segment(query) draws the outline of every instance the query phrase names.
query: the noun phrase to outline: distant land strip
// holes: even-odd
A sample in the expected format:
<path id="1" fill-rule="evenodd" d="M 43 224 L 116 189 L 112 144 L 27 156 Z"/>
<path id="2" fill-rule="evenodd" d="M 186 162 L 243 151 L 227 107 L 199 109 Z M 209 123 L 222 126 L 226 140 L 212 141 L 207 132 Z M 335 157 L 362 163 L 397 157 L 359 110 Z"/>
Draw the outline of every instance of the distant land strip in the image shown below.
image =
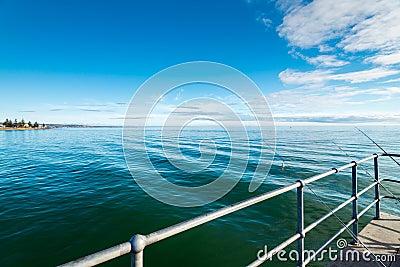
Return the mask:
<path id="1" fill-rule="evenodd" d="M 16 127 L 18 128 L 12 128 L 0 127 L 0 131 L 14 131 L 29 130 L 46 130 L 53 129 L 49 127 L 39 128 L 22 128 Z"/>

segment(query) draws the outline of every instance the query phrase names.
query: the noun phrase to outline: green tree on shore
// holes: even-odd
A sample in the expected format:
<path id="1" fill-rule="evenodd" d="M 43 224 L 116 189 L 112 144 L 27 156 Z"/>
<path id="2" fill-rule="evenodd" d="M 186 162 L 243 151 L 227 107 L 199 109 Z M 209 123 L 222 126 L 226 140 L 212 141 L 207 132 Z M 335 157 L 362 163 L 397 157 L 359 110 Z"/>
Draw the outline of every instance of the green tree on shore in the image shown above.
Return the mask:
<path id="1" fill-rule="evenodd" d="M 39 124 L 36 120 L 33 126 L 30 120 L 28 123 L 26 123 L 24 119 L 22 119 L 19 122 L 16 118 L 13 123 L 13 121 L 7 118 L 6 118 L 2 125 L 7 128 L 24 128 L 26 125 L 27 124 L 27 127 L 32 128 L 39 128 Z M 43 128 L 47 127 L 46 126 L 43 122 L 42 127 Z"/>
<path id="2" fill-rule="evenodd" d="M 7 119 L 3 122 L 3 125 L 6 127 L 11 127 L 12 126 L 12 122 Z"/>

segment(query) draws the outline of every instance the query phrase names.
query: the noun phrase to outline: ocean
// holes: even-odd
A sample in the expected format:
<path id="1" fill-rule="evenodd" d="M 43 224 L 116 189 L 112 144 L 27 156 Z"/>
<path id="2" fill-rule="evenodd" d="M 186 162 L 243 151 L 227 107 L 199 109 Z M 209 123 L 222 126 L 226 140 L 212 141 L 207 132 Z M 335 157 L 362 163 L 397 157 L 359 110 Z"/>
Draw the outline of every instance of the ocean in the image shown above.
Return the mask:
<path id="1" fill-rule="evenodd" d="M 122 143 L 122 128 L 61 128 L 39 131 L 0 131 L 0 266 L 54 266 L 129 240 L 135 233 L 146 234 L 254 196 L 351 162 L 381 151 L 369 140 L 353 127 L 326 126 L 302 126 L 282 127 L 276 129 L 276 155 L 268 176 L 262 185 L 253 194 L 248 191 L 249 177 L 257 166 L 257 159 L 250 157 L 243 177 L 229 193 L 215 202 L 199 207 L 178 207 L 165 204 L 150 197 L 135 183 L 125 161 Z M 285 194 L 219 219 L 150 246 L 144 250 L 144 266 L 244 266 L 257 258 L 257 252 L 265 247 L 272 248 L 296 233 L 296 192 L 292 191 Z M 183 141 L 186 148 L 181 151 L 186 157 L 198 158 L 199 137 L 206 136 L 214 140 L 218 149 L 214 160 L 206 171 L 185 175 L 170 164 L 163 154 L 162 146 L 157 138 L 153 138 L 149 155 L 162 171 L 165 178 L 176 184 L 201 184 L 218 177 L 224 170 L 229 159 L 224 138 L 220 138 L 221 132 L 198 129 Z M 313 190 L 332 208 L 351 196 L 351 169 L 311 184 Z M 366 126 L 361 128 L 388 152 L 400 153 L 400 126 Z M 339 220 L 333 216 L 306 236 L 306 249 L 316 249 L 341 227 Z M 305 219 L 306 225 L 327 213 L 327 209 L 310 190 L 305 189 Z M 388 158 L 380 158 L 380 173 L 382 178 L 398 178 L 400 168 Z M 359 184 L 360 190 L 372 181 L 366 172 L 373 174 L 373 162 L 369 161 L 359 168 Z M 386 198 L 382 203 L 382 211 L 400 216 L 399 204 Z M 108 266 L 130 266 L 130 256 L 126 255 L 103 265 Z M 351 204 L 337 214 L 345 222 L 351 220 Z M 373 199 L 374 191 L 370 190 L 360 201 L 360 210 Z M 295 266 L 294 262 L 281 262 L 275 259 L 267 266 Z M 374 216 L 374 208 L 360 220 L 361 227 Z M 400 195 L 400 185 L 386 184 L 393 193 Z M 324 266 L 325 262 L 313 262 L 310 266 Z M 136 173 L 146 173 L 138 165 Z M 350 239 L 349 234 L 342 234 L 344 238 Z"/>

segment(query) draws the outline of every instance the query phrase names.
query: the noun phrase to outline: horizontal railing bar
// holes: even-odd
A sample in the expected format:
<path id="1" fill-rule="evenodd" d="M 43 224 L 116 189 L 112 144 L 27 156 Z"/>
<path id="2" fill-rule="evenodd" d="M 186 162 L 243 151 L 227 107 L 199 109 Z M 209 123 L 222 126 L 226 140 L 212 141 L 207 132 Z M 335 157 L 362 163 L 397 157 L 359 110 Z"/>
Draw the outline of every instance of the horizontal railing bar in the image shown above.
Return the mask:
<path id="1" fill-rule="evenodd" d="M 318 180 L 333 174 L 344 170 L 352 167 L 356 165 L 356 164 L 360 164 L 364 162 L 375 158 L 379 156 L 376 154 L 370 156 L 360 160 L 357 162 L 352 162 L 341 167 L 332 169 L 332 170 L 319 175 L 313 176 L 304 180 L 304 183 L 307 184 Z"/>
<path id="2" fill-rule="evenodd" d="M 333 169 L 329 171 L 322 174 L 316 175 L 306 179 L 304 181 L 305 184 L 309 184 L 310 183 L 318 180 L 333 174 L 337 173 L 337 169 Z"/>
<path id="3" fill-rule="evenodd" d="M 100 264 L 118 257 L 127 254 L 131 252 L 131 244 L 130 242 L 126 242 L 112 247 L 92 254 L 73 261 L 67 263 L 62 265 L 59 266 L 61 267 L 81 267 L 92 266 Z"/>
<path id="4" fill-rule="evenodd" d="M 312 255 L 307 258 L 304 263 L 306 265 L 312 260 L 336 238 L 352 225 L 356 220 L 354 219 L 352 219 L 333 236 L 327 241 Z"/>
<path id="5" fill-rule="evenodd" d="M 360 164 L 364 162 L 378 157 L 380 155 L 374 154 L 370 156 L 365 158 L 358 161 L 357 160 L 357 164 Z"/>
<path id="6" fill-rule="evenodd" d="M 357 194 L 358 197 L 362 195 L 368 191 L 369 190 L 371 189 L 376 185 L 380 183 L 376 181 L 374 182 L 370 185 L 362 190 Z"/>
<path id="7" fill-rule="evenodd" d="M 284 193 L 288 192 L 302 185 L 299 181 L 294 184 L 277 189 L 272 191 L 237 203 L 221 209 L 214 211 L 208 213 L 194 218 L 163 229 L 152 233 L 145 236 L 145 242 L 146 246 L 167 238 L 180 233 L 198 226 L 213 220 L 245 208 L 261 202 Z"/>
<path id="8" fill-rule="evenodd" d="M 315 222 L 311 224 L 304 229 L 304 233 L 306 233 L 310 231 L 324 221 L 335 213 L 343 208 L 354 200 L 356 198 L 353 196 L 347 200 L 343 203 L 334 209 L 330 212 L 325 215 Z"/>
<path id="9" fill-rule="evenodd" d="M 400 180 L 389 179 L 385 178 L 386 179 L 382 179 L 379 181 L 385 181 L 397 183 L 400 183 Z"/>
<path id="10" fill-rule="evenodd" d="M 358 214 L 357 219 L 361 218 L 361 216 L 362 216 L 372 207 L 380 200 L 376 199 L 364 209 Z"/>
<path id="11" fill-rule="evenodd" d="M 341 167 L 337 168 L 338 173 L 339 172 L 352 167 L 356 165 L 356 164 L 355 162 L 351 162 L 351 163 L 345 165 Z"/>
<path id="12" fill-rule="evenodd" d="M 251 267 L 255 267 L 260 265 L 272 257 L 277 253 L 285 248 L 300 238 L 300 234 L 298 233 L 296 234 L 285 241 L 267 253 L 266 257 L 262 258 L 263 259 L 258 259 L 254 261 L 247 266 Z"/>

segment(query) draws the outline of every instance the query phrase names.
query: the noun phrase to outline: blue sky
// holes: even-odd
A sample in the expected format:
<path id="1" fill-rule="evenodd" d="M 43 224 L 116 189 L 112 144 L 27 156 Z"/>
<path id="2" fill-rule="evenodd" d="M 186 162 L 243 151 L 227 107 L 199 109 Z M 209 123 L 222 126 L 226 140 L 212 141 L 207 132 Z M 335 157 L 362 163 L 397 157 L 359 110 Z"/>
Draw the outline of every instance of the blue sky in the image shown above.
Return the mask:
<path id="1" fill-rule="evenodd" d="M 258 85 L 268 101 L 276 121 L 288 124 L 311 122 L 350 123 L 400 123 L 400 73 L 400 4 L 399 0 L 373 1 L 318 0 L 312 1 L 287 0 L 151 1 L 98 1 L 72 0 L 46 1 L 0 0 L 0 89 L 2 93 L 2 101 L 0 107 L 0 119 L 15 118 L 50 123 L 71 123 L 105 125 L 121 125 L 128 104 L 136 89 L 150 76 L 172 65 L 195 60 L 220 62 L 231 66 L 246 74 Z"/>

